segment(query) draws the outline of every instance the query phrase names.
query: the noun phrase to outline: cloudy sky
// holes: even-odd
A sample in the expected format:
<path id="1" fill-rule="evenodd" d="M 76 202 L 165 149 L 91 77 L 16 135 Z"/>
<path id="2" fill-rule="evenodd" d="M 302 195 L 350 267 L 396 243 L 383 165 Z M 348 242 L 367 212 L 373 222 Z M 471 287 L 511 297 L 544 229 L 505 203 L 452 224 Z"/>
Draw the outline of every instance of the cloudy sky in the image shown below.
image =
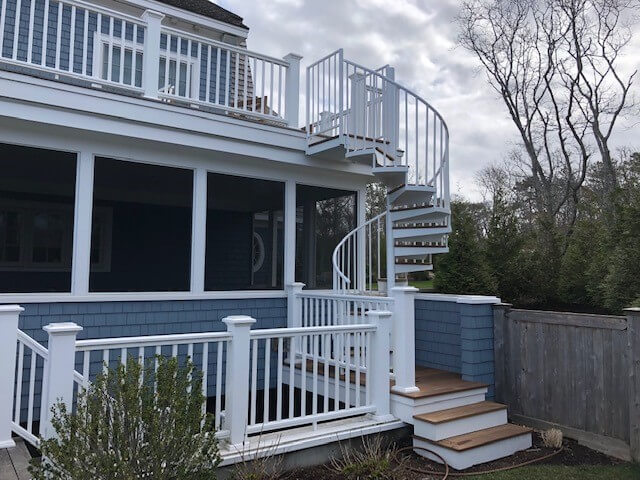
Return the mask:
<path id="1" fill-rule="evenodd" d="M 476 59 L 456 45 L 456 27 L 453 22 L 460 0 L 215 0 L 218 4 L 242 16 L 250 30 L 248 49 L 280 57 L 292 52 L 303 55 L 303 67 L 341 47 L 345 49 L 345 57 L 365 66 L 378 67 L 388 63 L 396 67 L 396 80 L 420 94 L 441 112 L 448 124 L 451 136 L 450 154 L 452 192 L 474 199 L 480 198 L 474 179 L 474 174 L 484 166 L 502 159 L 517 141 L 516 132 L 495 93 L 487 84 L 484 74 L 478 71 Z M 630 118 L 617 135 L 617 143 L 640 147 L 640 130 Z M 640 55 L 630 56 L 624 59 L 626 68 L 637 68 L 640 64 Z M 628 51 L 640 52 L 640 31 Z"/>

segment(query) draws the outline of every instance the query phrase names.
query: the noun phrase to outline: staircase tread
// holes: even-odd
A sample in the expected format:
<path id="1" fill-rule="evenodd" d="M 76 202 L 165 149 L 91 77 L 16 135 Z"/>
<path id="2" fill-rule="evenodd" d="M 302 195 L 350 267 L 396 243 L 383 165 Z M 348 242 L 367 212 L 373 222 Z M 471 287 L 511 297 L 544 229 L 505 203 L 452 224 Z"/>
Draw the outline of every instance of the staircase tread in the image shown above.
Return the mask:
<path id="1" fill-rule="evenodd" d="M 408 398 L 415 399 L 420 399 L 484 388 L 489 386 L 484 383 L 462 380 L 459 374 L 444 371 L 425 367 L 416 366 L 416 385 L 420 390 L 416 392 L 409 393 L 393 392 L 394 394 Z"/>
<path id="2" fill-rule="evenodd" d="M 441 447 L 460 452 L 476 448 L 500 441 L 531 433 L 533 429 L 509 423 L 481 430 L 452 437 L 438 441 L 434 441 L 413 435 L 416 438 Z"/>
<path id="3" fill-rule="evenodd" d="M 433 208 L 436 206 L 429 204 L 431 205 L 420 205 L 408 207 L 406 206 L 399 207 L 395 207 L 391 209 L 392 212 L 396 212 L 412 210 L 423 209 Z"/>
<path id="4" fill-rule="evenodd" d="M 433 225 L 417 224 L 415 225 L 406 225 L 398 226 L 394 225 L 392 229 L 415 229 L 442 228 L 446 228 L 449 226 L 445 225 Z"/>
<path id="5" fill-rule="evenodd" d="M 423 414 L 416 415 L 412 418 L 434 424 L 439 424 L 462 419 L 496 411 L 507 410 L 505 405 L 489 401 L 485 401 L 477 403 Z"/>

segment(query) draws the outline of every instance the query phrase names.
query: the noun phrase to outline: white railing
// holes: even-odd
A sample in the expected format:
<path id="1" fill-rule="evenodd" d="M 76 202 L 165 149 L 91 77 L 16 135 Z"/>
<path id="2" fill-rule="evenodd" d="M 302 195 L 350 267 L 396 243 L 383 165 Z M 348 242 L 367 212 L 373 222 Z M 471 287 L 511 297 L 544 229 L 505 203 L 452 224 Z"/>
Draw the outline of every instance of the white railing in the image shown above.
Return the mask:
<path id="1" fill-rule="evenodd" d="M 381 290 L 378 282 L 386 277 L 386 218 L 387 212 L 385 211 L 349 232 L 337 245 L 332 255 L 333 277 L 333 290 L 342 293 L 352 293 L 371 292 L 377 290 Z"/>
<path id="2" fill-rule="evenodd" d="M 326 292 L 310 290 L 304 290 L 298 296 L 299 305 L 298 309 L 300 322 L 299 327 L 335 326 L 350 325 L 367 323 L 367 313 L 375 310 L 393 311 L 393 299 L 389 297 L 341 294 L 336 292 Z"/>
<path id="3" fill-rule="evenodd" d="M 232 111 L 236 111 L 270 119 L 285 118 L 285 102 L 286 77 L 289 61 L 274 58 L 229 45 L 164 27 L 162 30 L 160 48 L 160 69 L 159 88 L 163 98 L 180 98 L 201 104 L 217 106 Z"/>
<path id="4" fill-rule="evenodd" d="M 184 100 L 190 107 L 209 106 L 218 107 L 223 111 L 298 126 L 299 57 L 292 53 L 283 59 L 275 58 L 232 45 L 182 31 L 163 24 L 163 16 L 151 11 L 145 12 L 141 18 L 79 0 L 44 1 L 26 0 L 0 0 L 0 61 L 6 62 L 89 81 L 92 88 L 100 88 L 104 85 L 117 86 L 146 97 L 168 101 Z"/>
<path id="5" fill-rule="evenodd" d="M 376 329 L 375 325 L 357 324 L 353 325 L 257 330 L 251 331 L 251 380 L 250 413 L 247 433 L 250 434 L 309 424 L 316 426 L 320 422 L 375 412 L 376 408 L 371 399 L 371 371 L 369 367 L 371 352 L 371 338 Z M 345 352 L 352 352 L 345 359 Z"/>
<path id="6" fill-rule="evenodd" d="M 109 366 L 113 367 L 118 362 L 125 363 L 129 357 L 135 358 L 144 367 L 152 363 L 157 369 L 157 356 L 173 357 L 183 360 L 189 359 L 202 374 L 202 391 L 205 399 L 213 397 L 215 426 L 218 437 L 227 437 L 229 432 L 221 429 L 223 406 L 223 366 L 226 361 L 226 344 L 232 339 L 228 332 L 208 332 L 204 333 L 146 336 L 83 340 L 76 342 L 76 364 L 81 366 L 81 372 L 76 379 L 81 388 L 87 388 L 91 379 Z M 207 409 L 204 403 L 203 410 Z"/>
<path id="7" fill-rule="evenodd" d="M 9 0 L 2 0 L 0 12 L 0 60 L 12 62 L 77 77 L 89 78 L 105 83 L 137 89 L 142 86 L 142 59 L 146 31 L 144 23 L 138 18 L 96 5 L 74 0 L 52 1 L 16 0 L 14 10 L 8 6 Z M 28 12 L 26 25 L 20 18 L 25 18 L 24 9 L 26 3 Z"/>
<path id="8" fill-rule="evenodd" d="M 372 153 L 372 167 L 408 166 L 407 184 L 428 185 L 434 188 L 433 203 L 442 206 L 449 206 L 448 154 L 449 135 L 447 126 L 440 114 L 427 102 L 410 90 L 396 83 L 392 67 L 372 70 L 345 59 L 341 49 L 308 66 L 307 72 L 307 108 L 306 127 L 309 146 L 336 135 L 343 138 L 348 155 Z"/>
<path id="9" fill-rule="evenodd" d="M 40 424 L 40 413 L 47 410 L 46 400 L 36 404 L 36 390 L 41 401 L 46 397 L 41 393 L 47 390 L 44 384 L 42 372 L 46 370 L 46 365 L 48 361 L 48 350 L 23 332 L 18 329 L 17 334 L 17 364 L 15 385 L 14 412 L 12 427 L 19 435 L 37 447 L 39 443 L 38 430 L 34 429 L 34 421 Z M 36 378 L 37 370 L 42 373 Z M 23 399 L 27 401 L 26 405 L 23 404 Z"/>
<path id="10" fill-rule="evenodd" d="M 40 437 L 48 438 L 55 434 L 51 425 L 51 408 L 60 400 L 72 411 L 79 391 L 88 388 L 91 381 L 108 367 L 114 367 L 132 357 L 142 364 L 157 368 L 157 355 L 179 358 L 182 363 L 189 358 L 203 375 L 203 392 L 213 404 L 217 436 L 238 447 L 252 434 L 304 425 L 316 426 L 321 422 L 371 413 L 383 418 L 389 417 L 389 356 L 378 353 L 389 351 L 391 312 L 368 309 L 365 323 L 257 330 L 250 330 L 256 320 L 246 316 L 225 317 L 227 332 L 215 332 L 84 340 L 76 340 L 76 334 L 83 329 L 72 322 L 46 325 L 49 349 L 44 347 L 17 329 L 18 306 L 8 315 L 0 308 L 0 323 L 14 327 L 6 332 L 6 343 L 18 347 L 14 351 L 8 346 L 7 362 L 0 364 L 0 381 L 10 396 L 0 395 L 1 445 L 8 445 L 12 430 L 37 447 Z M 39 413 L 36 409 L 37 385 L 41 385 L 42 398 Z"/>

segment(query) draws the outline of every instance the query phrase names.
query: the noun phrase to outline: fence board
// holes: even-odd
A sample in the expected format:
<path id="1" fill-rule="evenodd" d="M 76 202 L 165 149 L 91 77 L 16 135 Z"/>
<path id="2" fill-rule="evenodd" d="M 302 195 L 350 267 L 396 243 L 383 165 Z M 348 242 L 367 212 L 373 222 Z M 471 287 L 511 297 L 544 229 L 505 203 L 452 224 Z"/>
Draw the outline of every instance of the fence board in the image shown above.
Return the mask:
<path id="1" fill-rule="evenodd" d="M 631 444 L 631 455 L 633 455 L 634 434 L 638 436 L 638 419 L 631 418 L 640 401 L 635 383 L 639 377 L 640 353 L 633 351 L 632 345 L 640 344 L 640 339 L 630 339 L 630 335 L 639 335 L 628 328 L 631 317 L 519 310 L 506 305 L 496 306 L 494 313 L 494 328 L 496 371 L 496 398 L 509 406 L 510 411 L 514 416 L 533 419 L 566 427 L 568 431 L 585 431 L 585 438 L 616 439 L 627 445 Z"/>

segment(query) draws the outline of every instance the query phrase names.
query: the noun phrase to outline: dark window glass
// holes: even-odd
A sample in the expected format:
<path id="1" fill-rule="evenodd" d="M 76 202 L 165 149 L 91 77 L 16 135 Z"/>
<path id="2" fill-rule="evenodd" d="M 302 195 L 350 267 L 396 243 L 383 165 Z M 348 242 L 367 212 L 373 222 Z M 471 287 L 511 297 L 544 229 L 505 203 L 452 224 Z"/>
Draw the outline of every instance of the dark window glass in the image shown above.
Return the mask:
<path id="1" fill-rule="evenodd" d="M 94 211 L 92 231 L 90 289 L 97 292 L 142 291 L 184 291 L 189 289 L 190 273 L 193 171 L 189 170 L 128 162 L 104 158 L 95 158 Z"/>
<path id="2" fill-rule="evenodd" d="M 332 258 L 333 251 L 337 245 L 349 232 L 355 228 L 356 216 L 356 193 L 347 191 L 302 185 L 298 185 L 296 189 L 296 280 L 305 283 L 308 288 L 328 289 L 332 287 Z"/>
<path id="3" fill-rule="evenodd" d="M 0 292 L 7 293 L 70 292 L 76 165 L 76 154 L 33 148 L 0 144 L 0 239 Z"/>
<path id="4" fill-rule="evenodd" d="M 283 239 L 284 183 L 233 176 L 208 173 L 208 199 L 205 284 L 207 290 L 281 289 L 283 284 Z"/>

